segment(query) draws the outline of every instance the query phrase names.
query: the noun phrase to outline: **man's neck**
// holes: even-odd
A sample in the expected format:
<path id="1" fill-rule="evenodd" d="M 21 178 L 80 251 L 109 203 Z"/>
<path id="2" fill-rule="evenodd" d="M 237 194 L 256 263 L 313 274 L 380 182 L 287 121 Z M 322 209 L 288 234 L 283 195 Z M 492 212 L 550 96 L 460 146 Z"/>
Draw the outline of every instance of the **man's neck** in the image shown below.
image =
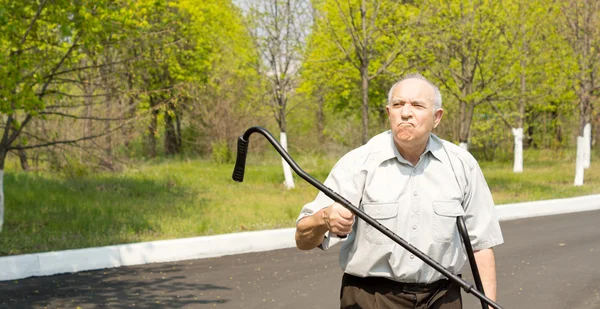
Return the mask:
<path id="1" fill-rule="evenodd" d="M 424 152 L 428 143 L 429 139 L 428 137 L 425 141 L 414 145 L 410 145 L 400 144 L 395 141 L 394 142 L 400 154 L 404 159 L 408 161 L 415 167 L 419 161 L 421 156 Z"/>

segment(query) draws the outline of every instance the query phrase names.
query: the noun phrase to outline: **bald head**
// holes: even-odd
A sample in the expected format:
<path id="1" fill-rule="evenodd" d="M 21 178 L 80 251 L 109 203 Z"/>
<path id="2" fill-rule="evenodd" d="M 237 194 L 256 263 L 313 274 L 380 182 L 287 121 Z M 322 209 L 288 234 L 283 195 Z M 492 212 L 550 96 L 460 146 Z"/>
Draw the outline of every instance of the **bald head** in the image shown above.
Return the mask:
<path id="1" fill-rule="evenodd" d="M 418 73 L 411 73 L 406 75 L 396 82 L 391 88 L 388 94 L 388 100 L 387 104 L 390 105 L 392 101 L 394 93 L 395 88 L 405 81 L 410 80 L 419 80 L 427 84 L 431 89 L 431 99 L 434 104 L 435 110 L 442 108 L 442 99 L 441 94 L 437 86 L 436 86 L 422 75 Z"/>

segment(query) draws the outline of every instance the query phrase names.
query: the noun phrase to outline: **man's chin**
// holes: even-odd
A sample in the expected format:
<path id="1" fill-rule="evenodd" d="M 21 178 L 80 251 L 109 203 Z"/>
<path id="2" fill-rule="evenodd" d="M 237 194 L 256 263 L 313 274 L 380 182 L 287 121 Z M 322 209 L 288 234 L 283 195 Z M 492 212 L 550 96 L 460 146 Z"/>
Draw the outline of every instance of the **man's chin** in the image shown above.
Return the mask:
<path id="1" fill-rule="evenodd" d="M 400 135 L 396 135 L 395 138 L 396 142 L 404 144 L 407 143 L 409 143 L 414 140 L 414 136 L 409 134 L 404 134 Z"/>
<path id="2" fill-rule="evenodd" d="M 423 138 L 417 134 L 408 133 L 404 133 L 402 134 L 396 134 L 394 137 L 395 142 L 399 144 L 404 145 L 410 146 L 416 143 L 416 144 L 420 144 Z"/>

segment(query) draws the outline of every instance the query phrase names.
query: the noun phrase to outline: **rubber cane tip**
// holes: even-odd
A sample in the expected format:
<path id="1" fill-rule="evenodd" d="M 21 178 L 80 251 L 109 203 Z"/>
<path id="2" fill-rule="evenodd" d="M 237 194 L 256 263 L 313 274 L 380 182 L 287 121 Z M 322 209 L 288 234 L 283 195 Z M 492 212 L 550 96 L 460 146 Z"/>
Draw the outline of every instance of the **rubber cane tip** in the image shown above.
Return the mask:
<path id="1" fill-rule="evenodd" d="M 244 170 L 241 170 L 241 171 L 236 168 L 234 171 L 232 175 L 232 179 L 237 182 L 243 182 L 244 174 Z"/>
<path id="2" fill-rule="evenodd" d="M 236 160 L 234 170 L 232 175 L 232 179 L 237 182 L 243 182 L 245 168 L 248 146 L 248 141 L 244 140 L 243 137 L 238 137 L 238 144 Z"/>

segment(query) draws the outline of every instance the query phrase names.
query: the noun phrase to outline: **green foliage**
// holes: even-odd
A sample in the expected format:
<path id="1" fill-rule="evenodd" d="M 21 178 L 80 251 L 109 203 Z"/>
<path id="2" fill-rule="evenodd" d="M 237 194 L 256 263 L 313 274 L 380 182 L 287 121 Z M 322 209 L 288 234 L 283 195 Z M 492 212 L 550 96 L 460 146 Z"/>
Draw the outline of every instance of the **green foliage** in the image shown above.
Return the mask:
<path id="1" fill-rule="evenodd" d="M 67 157 L 66 160 L 66 164 L 62 166 L 54 166 L 56 171 L 60 173 L 68 179 L 80 179 L 89 176 L 93 172 L 91 166 L 75 158 Z"/>
<path id="2" fill-rule="evenodd" d="M 370 119 L 369 128 L 373 135 L 386 128 L 385 102 L 389 86 L 407 71 L 419 70 L 439 84 L 443 91 L 446 114 L 438 134 L 453 141 L 466 133 L 475 149 L 512 149 L 509 127 L 521 123 L 536 147 L 565 147 L 570 145 L 573 124 L 577 122 L 577 73 L 580 65 L 567 22 L 582 6 L 571 6 L 547 0 L 478 1 L 466 3 L 459 1 L 365 1 L 366 22 L 361 17 L 361 1 L 311 0 L 315 14 L 309 30 L 293 46 L 307 50 L 300 83 L 289 83 L 290 90 L 296 97 L 288 101 L 290 138 L 301 143 L 297 148 L 320 147 L 312 138 L 294 138 L 302 134 L 327 139 L 323 147 L 356 146 L 361 143 L 355 131 L 360 127 L 361 88 L 360 59 L 368 59 Z M 150 156 L 140 144 L 155 139 L 156 154 L 161 155 L 168 135 L 167 120 L 180 122 L 175 134 L 182 142 L 180 152 L 210 155 L 211 142 L 225 140 L 231 143 L 246 126 L 258 123 L 272 125 L 272 111 L 266 108 L 269 99 L 264 76 L 260 75 L 262 59 L 254 44 L 245 6 L 237 7 L 234 1 L 200 0 L 146 0 L 131 2 L 97 1 L 56 1 L 42 5 L 34 1 L 20 2 L 1 0 L 0 12 L 0 113 L 10 117 L 11 130 L 28 129 L 28 115 L 41 122 L 49 120 L 47 105 L 78 106 L 85 84 L 72 81 L 94 77 L 109 66 L 114 85 L 108 90 L 112 97 L 126 97 L 133 111 L 126 116 L 135 117 L 133 133 L 118 155 L 138 157 Z M 27 135 L 27 147 L 40 142 Z M 369 45 L 368 54 L 361 54 L 361 44 Z M 91 90 L 91 94 L 101 97 L 104 90 Z M 319 109 L 323 119 L 318 125 L 315 116 Z M 521 89 L 521 76 L 526 79 L 526 87 Z M 25 140 L 19 138 L 9 141 L 15 144 Z M 53 135 L 50 141 L 60 140 L 61 136 Z"/>
<path id="3" fill-rule="evenodd" d="M 28 112 L 39 110 L 44 107 L 42 98 L 51 92 L 52 88 L 60 86 L 54 82 L 56 78 L 74 67 L 86 51 L 100 52 L 104 46 L 100 43 L 120 40 L 130 25 L 126 22 L 130 16 L 126 10 L 111 1 L 84 1 L 73 4 L 69 1 L 55 1 L 51 3 L 32 1 L 4 1 L 0 1 L 0 19 L 6 19 L 7 23 L 0 23 L 0 64 L 2 107 L 0 111 L 4 114 L 10 114 L 17 110 Z"/>
<path id="4" fill-rule="evenodd" d="M 230 163 L 233 161 L 233 155 L 226 141 L 218 141 L 212 143 L 212 155 L 211 157 L 213 161 L 214 162 L 219 164 Z"/>
<path id="5" fill-rule="evenodd" d="M 373 117 L 377 119 L 382 117 L 389 88 L 400 73 L 405 72 L 415 58 L 416 35 L 418 35 L 419 9 L 416 5 L 403 3 L 396 1 L 352 1 L 325 0 L 312 1 L 316 11 L 313 29 L 308 42 L 309 53 L 303 73 L 303 80 L 299 90 L 311 98 L 324 101 L 327 108 L 337 114 L 341 114 L 344 118 L 359 115 L 366 103 L 370 111 L 367 120 Z M 367 92 L 368 102 L 363 99 L 363 92 Z M 363 81 L 368 82 L 365 87 Z"/>

